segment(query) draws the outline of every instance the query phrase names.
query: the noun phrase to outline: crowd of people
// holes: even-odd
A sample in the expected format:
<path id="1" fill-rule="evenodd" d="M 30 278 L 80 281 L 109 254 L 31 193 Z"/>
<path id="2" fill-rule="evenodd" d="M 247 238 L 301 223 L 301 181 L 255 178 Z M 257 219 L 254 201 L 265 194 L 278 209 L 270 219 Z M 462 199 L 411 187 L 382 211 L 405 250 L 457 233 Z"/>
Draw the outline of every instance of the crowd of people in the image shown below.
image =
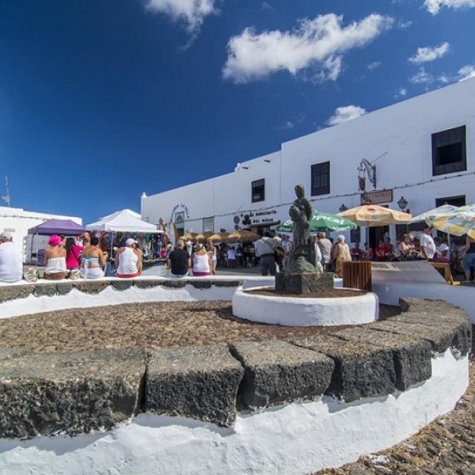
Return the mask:
<path id="1" fill-rule="evenodd" d="M 68 277 L 72 278 L 95 279 L 103 277 L 108 263 L 114 263 L 116 269 L 106 275 L 114 275 L 120 278 L 129 278 L 141 275 L 144 257 L 158 258 L 165 262 L 165 268 L 172 276 L 181 277 L 188 275 L 199 276 L 215 275 L 218 267 L 253 267 L 259 264 L 263 275 L 275 275 L 276 271 L 283 271 L 294 246 L 288 235 L 272 236 L 268 233 L 253 243 L 222 243 L 218 245 L 209 240 L 205 244 L 190 240 L 178 240 L 175 245 L 167 244 L 159 237 L 154 236 L 148 239 L 143 236 L 139 240 L 132 237 L 126 239 L 119 234 L 112 243 L 102 232 L 98 237 L 86 232 L 75 238 L 53 235 L 49 237 L 44 263 L 44 279 L 59 280 Z M 365 242 L 362 249 L 359 242 L 350 247 L 345 241 L 345 235 L 339 235 L 335 241 L 324 232 L 316 234 L 313 238 L 315 246 L 316 265 L 342 276 L 344 262 L 354 260 L 401 261 L 425 259 L 429 261 L 453 263 L 454 252 L 445 239 L 432 237 L 432 228 L 426 227 L 418 237 L 406 233 L 394 246 L 387 234 L 373 249 Z M 12 242 L 12 234 L 4 232 L 0 234 L 0 282 L 17 282 L 24 276 L 22 257 L 19 247 Z M 467 236 L 465 245 L 457 252 L 464 255 L 463 264 L 466 280 L 474 283 L 473 270 L 475 263 L 475 240 Z M 113 251 L 114 255 L 109 255 L 108 250 Z"/>

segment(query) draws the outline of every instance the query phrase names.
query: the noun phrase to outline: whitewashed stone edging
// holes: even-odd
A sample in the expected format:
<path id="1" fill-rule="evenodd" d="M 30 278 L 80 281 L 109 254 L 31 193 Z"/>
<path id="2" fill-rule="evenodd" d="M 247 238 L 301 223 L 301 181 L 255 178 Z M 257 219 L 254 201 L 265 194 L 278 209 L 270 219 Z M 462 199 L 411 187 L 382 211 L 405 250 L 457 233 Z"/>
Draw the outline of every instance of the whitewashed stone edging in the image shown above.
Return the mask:
<path id="1" fill-rule="evenodd" d="M 251 293 L 238 289 L 232 297 L 233 313 L 236 317 L 262 323 L 295 326 L 328 326 L 349 325 L 369 323 L 376 321 L 379 316 L 379 309 L 378 298 L 376 294 L 369 292 L 356 296 L 328 298 L 311 298 L 270 296 Z M 256 287 L 248 290 L 258 290 L 264 287 Z"/>
<path id="2" fill-rule="evenodd" d="M 224 428 L 183 418 L 143 414 L 109 432 L 84 435 L 72 438 L 67 436 L 47 437 L 26 441 L 0 440 L 0 472 L 11 475 L 65 473 L 76 475 L 87 473 L 114 473 L 127 475 L 160 474 L 212 474 L 235 473 L 267 474 L 271 473 L 302 474 L 328 467 L 336 467 L 355 460 L 360 456 L 392 446 L 416 432 L 435 418 L 451 411 L 468 386 L 468 356 L 456 360 L 448 349 L 444 354 L 435 355 L 432 360 L 432 375 L 430 379 L 403 392 L 397 391 L 387 396 L 367 399 L 346 403 L 325 397 L 317 401 L 302 401 L 271 408 L 258 413 L 240 415 L 232 428 Z"/>

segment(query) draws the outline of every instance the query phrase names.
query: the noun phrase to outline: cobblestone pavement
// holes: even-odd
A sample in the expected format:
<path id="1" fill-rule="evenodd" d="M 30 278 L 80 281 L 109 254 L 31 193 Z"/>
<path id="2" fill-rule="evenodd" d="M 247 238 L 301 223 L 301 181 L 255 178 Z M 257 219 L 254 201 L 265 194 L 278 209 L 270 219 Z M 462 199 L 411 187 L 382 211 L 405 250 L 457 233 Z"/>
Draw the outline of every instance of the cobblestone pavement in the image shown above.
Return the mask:
<path id="1" fill-rule="evenodd" d="M 230 302 L 204 302 L 167 302 L 120 305 L 101 307 L 61 310 L 0 320 L 0 347 L 18 347 L 40 352 L 73 351 L 89 351 L 107 348 L 150 348 L 174 346 L 199 345 L 248 340 L 286 339 L 333 331 L 336 327 L 288 327 L 256 323 L 236 318 L 232 314 Z M 381 305 L 381 314 L 383 318 L 399 313 L 399 307 Z"/>
<path id="2" fill-rule="evenodd" d="M 471 362 L 470 369 L 470 384 L 468 390 L 458 403 L 454 411 L 438 418 L 415 435 L 401 443 L 391 448 L 369 456 L 361 457 L 357 462 L 346 465 L 339 469 L 325 469 L 313 475 L 428 475 L 475 475 L 475 362 Z"/>

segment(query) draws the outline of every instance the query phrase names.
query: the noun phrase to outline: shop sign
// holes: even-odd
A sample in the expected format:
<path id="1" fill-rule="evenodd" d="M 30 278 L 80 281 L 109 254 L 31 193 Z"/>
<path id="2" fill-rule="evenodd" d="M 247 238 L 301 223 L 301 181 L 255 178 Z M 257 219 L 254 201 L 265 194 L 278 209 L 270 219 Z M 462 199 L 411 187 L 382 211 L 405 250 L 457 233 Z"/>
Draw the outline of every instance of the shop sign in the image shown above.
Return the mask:
<path id="1" fill-rule="evenodd" d="M 170 216 L 170 222 L 183 222 L 190 219 L 190 214 L 188 209 L 186 205 L 182 203 L 175 205 L 172 209 Z"/>
<path id="2" fill-rule="evenodd" d="M 388 190 L 377 190 L 363 193 L 361 197 L 361 202 L 364 204 L 368 203 L 373 204 L 378 204 L 389 203 L 393 201 L 393 190 L 392 189 Z"/>
<path id="3" fill-rule="evenodd" d="M 275 210 L 267 210 L 263 211 L 259 211 L 251 212 L 249 214 L 250 223 L 254 225 L 259 224 L 272 223 L 276 221 L 276 217 L 277 211 Z"/>

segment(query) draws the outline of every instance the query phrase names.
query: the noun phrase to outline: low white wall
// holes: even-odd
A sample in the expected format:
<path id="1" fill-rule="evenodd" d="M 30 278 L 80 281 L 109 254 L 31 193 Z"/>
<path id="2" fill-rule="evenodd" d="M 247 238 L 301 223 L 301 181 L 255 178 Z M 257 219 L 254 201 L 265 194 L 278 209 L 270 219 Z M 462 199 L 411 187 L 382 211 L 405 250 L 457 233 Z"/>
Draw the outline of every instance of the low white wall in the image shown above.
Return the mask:
<path id="1" fill-rule="evenodd" d="M 455 286 L 433 283 L 397 282 L 393 282 L 387 283 L 373 283 L 373 290 L 379 297 L 380 303 L 391 305 L 399 305 L 399 297 L 411 297 L 433 299 L 442 299 L 465 310 L 470 317 L 471 321 L 475 326 L 475 287 Z"/>
<path id="2" fill-rule="evenodd" d="M 71 438 L 62 436 L 35 439 L 27 441 L 0 440 L 0 472 L 11 475 L 65 473 L 70 475 L 108 473 L 134 475 L 152 474 L 213 474 L 236 473 L 269 474 L 304 474 L 327 467 L 336 467 L 355 460 L 360 456 L 378 451 L 398 443 L 417 431 L 435 418 L 452 410 L 468 385 L 468 356 L 456 360 L 449 351 L 432 359 L 432 378 L 402 393 L 396 392 L 386 397 L 367 399 L 347 404 L 328 398 L 313 402 L 298 402 L 239 417 L 233 428 L 227 429 L 186 419 L 160 416 L 142 415 L 108 433 L 99 433 Z"/>
<path id="3" fill-rule="evenodd" d="M 245 292 L 238 289 L 234 294 L 232 298 L 233 314 L 238 317 L 261 323 L 295 326 L 326 326 L 349 325 L 369 323 L 376 321 L 379 316 L 378 298 L 376 294 L 368 292 L 357 296 L 334 298 L 316 298 L 268 296 Z"/>

